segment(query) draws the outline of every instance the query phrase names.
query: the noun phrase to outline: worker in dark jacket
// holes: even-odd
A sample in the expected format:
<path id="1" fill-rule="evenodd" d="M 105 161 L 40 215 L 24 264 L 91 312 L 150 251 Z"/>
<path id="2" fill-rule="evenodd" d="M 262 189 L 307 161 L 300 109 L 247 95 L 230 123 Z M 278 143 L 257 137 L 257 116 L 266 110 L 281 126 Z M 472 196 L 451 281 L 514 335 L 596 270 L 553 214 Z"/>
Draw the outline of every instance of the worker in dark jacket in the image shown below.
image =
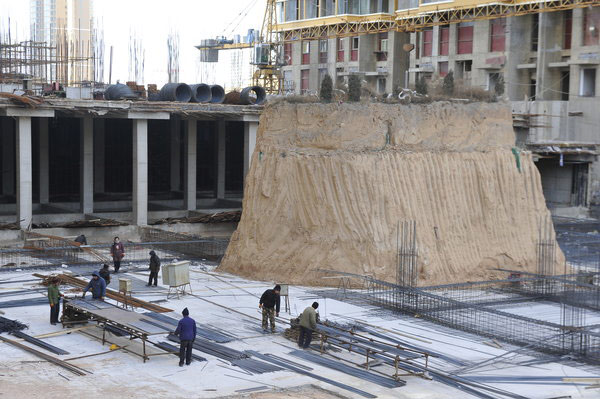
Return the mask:
<path id="1" fill-rule="evenodd" d="M 192 349 L 196 334 L 196 323 L 193 319 L 189 317 L 189 312 L 186 307 L 182 312 L 183 318 L 179 322 L 176 330 L 174 334 L 180 337 L 180 359 L 179 366 L 182 367 L 185 359 L 186 365 L 190 365 L 192 358 Z"/>
<path id="2" fill-rule="evenodd" d="M 149 280 L 147 286 L 151 286 L 152 285 L 152 281 L 154 281 L 154 285 L 156 288 L 157 284 L 157 279 L 161 264 L 159 257 L 156 255 L 155 251 L 151 250 L 149 254 L 150 254 L 150 262 L 149 266 L 150 272 Z"/>
<path id="3" fill-rule="evenodd" d="M 103 264 L 103 268 L 99 271 L 99 275 L 104 279 L 107 286 L 109 285 L 111 280 L 109 268 L 109 265 L 105 264 Z"/>
<path id="4" fill-rule="evenodd" d="M 114 266 L 114 272 L 117 274 L 120 268 L 121 261 L 125 255 L 125 252 L 123 244 L 120 241 L 119 237 L 115 237 L 110 251 L 113 258 Z"/>
<path id="5" fill-rule="evenodd" d="M 82 297 L 84 297 L 88 290 L 92 289 L 92 297 L 95 299 L 104 299 L 106 292 L 106 284 L 105 280 L 101 277 L 97 271 L 92 272 L 92 278 L 88 284 L 84 289 Z"/>
<path id="6" fill-rule="evenodd" d="M 48 298 L 50 306 L 50 321 L 52 325 L 54 325 L 59 322 L 58 318 L 60 309 L 60 298 L 64 295 L 60 293 L 58 285 L 59 285 L 59 281 L 56 277 L 50 280 L 48 287 Z"/>
<path id="7" fill-rule="evenodd" d="M 306 349 L 310 346 L 310 343 L 312 339 L 312 332 L 317 329 L 317 315 L 316 310 L 319 306 L 318 302 L 313 302 L 312 306 L 307 307 L 299 317 L 300 331 L 298 343 L 299 347 Z"/>
<path id="8" fill-rule="evenodd" d="M 262 326 L 263 330 L 267 331 L 268 327 L 268 321 L 270 324 L 272 333 L 275 333 L 275 317 L 279 316 L 280 306 L 280 292 L 281 288 L 280 285 L 276 285 L 273 289 L 269 289 L 264 292 L 261 297 L 259 302 L 259 306 L 262 310 Z"/>

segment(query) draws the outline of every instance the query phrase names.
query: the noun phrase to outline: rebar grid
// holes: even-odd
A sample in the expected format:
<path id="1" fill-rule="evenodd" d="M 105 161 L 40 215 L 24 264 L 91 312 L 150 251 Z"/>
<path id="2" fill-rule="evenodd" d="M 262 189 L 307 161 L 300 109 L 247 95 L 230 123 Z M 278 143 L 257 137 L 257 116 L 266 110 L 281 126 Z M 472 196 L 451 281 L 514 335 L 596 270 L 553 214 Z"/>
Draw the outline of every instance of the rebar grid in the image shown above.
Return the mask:
<path id="1" fill-rule="evenodd" d="M 331 271 L 331 273 L 341 274 L 363 281 L 366 289 L 351 292 L 355 299 L 396 311 L 410 314 L 445 326 L 514 344 L 526 346 L 539 351 L 561 355 L 568 354 L 574 355 L 589 363 L 600 363 L 600 334 L 585 326 L 585 310 L 571 305 L 561 306 L 561 317 L 563 324 L 555 323 L 515 314 L 491 308 L 499 303 L 532 301 L 532 296 L 545 300 L 571 297 L 572 293 L 565 293 L 564 287 L 570 285 L 564 282 L 550 279 L 547 284 L 540 284 L 541 278 L 532 278 L 482 282 L 422 288 L 401 286 L 365 276 Z M 548 286 L 554 290 L 554 294 L 546 296 Z"/>

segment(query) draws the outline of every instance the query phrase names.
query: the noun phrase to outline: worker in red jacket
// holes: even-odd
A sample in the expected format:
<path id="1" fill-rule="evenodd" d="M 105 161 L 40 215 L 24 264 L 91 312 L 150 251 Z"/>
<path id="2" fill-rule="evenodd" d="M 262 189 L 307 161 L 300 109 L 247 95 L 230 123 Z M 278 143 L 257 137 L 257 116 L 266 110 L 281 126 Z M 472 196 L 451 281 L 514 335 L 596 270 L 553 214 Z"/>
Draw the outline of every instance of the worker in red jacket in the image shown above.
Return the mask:
<path id="1" fill-rule="evenodd" d="M 114 273 L 118 273 L 120 267 L 121 261 L 123 258 L 125 254 L 124 246 L 123 245 L 120 241 L 119 237 L 115 237 L 113 243 L 111 247 L 111 254 L 113 258 L 114 266 Z"/>

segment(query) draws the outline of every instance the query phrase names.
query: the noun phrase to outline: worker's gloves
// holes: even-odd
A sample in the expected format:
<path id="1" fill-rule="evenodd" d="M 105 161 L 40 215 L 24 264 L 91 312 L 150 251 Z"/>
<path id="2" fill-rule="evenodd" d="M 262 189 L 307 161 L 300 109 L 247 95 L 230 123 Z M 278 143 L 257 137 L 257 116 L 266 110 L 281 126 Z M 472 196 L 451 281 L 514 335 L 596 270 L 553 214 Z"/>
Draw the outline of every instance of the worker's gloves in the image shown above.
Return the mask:
<path id="1" fill-rule="evenodd" d="M 259 308 L 262 308 L 264 306 L 261 304 L 259 304 Z"/>
<path id="2" fill-rule="evenodd" d="M 50 307 L 53 307 L 55 305 L 51 303 L 50 302 Z"/>

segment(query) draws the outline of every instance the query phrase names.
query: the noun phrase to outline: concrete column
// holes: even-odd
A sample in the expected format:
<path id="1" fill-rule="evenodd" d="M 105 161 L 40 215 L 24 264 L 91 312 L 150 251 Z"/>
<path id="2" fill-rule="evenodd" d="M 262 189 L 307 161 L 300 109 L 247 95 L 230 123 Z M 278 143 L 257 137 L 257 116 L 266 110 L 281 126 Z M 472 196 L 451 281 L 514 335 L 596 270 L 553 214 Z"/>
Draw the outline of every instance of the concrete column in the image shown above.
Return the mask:
<path id="1" fill-rule="evenodd" d="M 17 221 L 22 229 L 27 229 L 31 226 L 32 220 L 32 152 L 31 117 L 17 117 L 16 130 L 16 145 L 17 167 Z"/>
<path id="2" fill-rule="evenodd" d="M 217 139 L 218 140 L 217 173 L 217 199 L 225 198 L 226 162 L 226 126 L 225 121 L 221 120 L 217 123 L 218 136 Z"/>
<path id="3" fill-rule="evenodd" d="M 88 214 L 93 213 L 94 176 L 94 163 L 93 130 L 93 119 L 90 117 L 84 117 L 81 121 L 81 132 L 82 136 L 81 145 L 81 172 L 80 177 L 81 209 L 84 214 Z"/>
<path id="4" fill-rule="evenodd" d="M 132 183 L 133 187 L 132 199 L 133 215 L 133 223 L 136 225 L 147 225 L 148 201 L 148 142 L 147 138 L 148 134 L 148 119 L 133 119 L 133 179 Z"/>
<path id="5" fill-rule="evenodd" d="M 105 119 L 96 119 L 94 129 L 94 145 L 93 143 L 94 151 L 94 191 L 98 193 L 104 193 L 105 189 Z"/>
<path id="6" fill-rule="evenodd" d="M 243 169 L 244 183 L 245 183 L 247 174 L 249 170 L 252 157 L 256 144 L 256 139 L 258 127 L 258 122 L 244 122 L 244 158 Z"/>
<path id="7" fill-rule="evenodd" d="M 171 191 L 179 191 L 180 189 L 180 120 L 178 119 L 170 119 L 170 161 L 171 159 L 170 173 Z"/>
<path id="8" fill-rule="evenodd" d="M 39 149 L 39 200 L 40 204 L 49 204 L 49 146 L 48 123 L 48 118 L 38 118 L 39 128 L 39 136 L 40 140 Z"/>
<path id="9" fill-rule="evenodd" d="M 15 136 L 10 117 L 4 117 L 0 119 L 2 124 L 1 128 L 2 136 L 2 161 L 1 165 L 2 171 L 2 193 L 5 195 L 11 195 L 15 194 L 15 180 L 14 176 L 15 166 Z"/>
<path id="10" fill-rule="evenodd" d="M 186 151 L 185 174 L 185 181 L 184 204 L 186 210 L 196 210 L 196 185 L 197 163 L 197 122 L 194 118 L 187 121 L 186 138 Z"/>

